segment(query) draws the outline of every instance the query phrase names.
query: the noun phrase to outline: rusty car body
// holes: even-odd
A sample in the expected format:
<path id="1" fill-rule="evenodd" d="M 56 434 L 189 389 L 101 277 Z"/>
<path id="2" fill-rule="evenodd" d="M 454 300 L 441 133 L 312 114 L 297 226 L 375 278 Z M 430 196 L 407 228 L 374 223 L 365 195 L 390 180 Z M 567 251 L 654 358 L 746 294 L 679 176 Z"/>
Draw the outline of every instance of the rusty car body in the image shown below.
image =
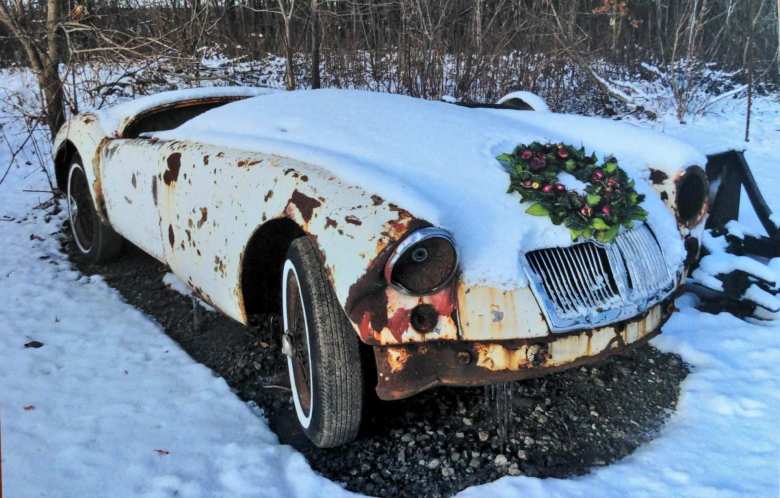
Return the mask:
<path id="1" fill-rule="evenodd" d="M 417 232 L 435 227 L 405 206 L 386 200 L 380 191 L 361 187 L 317 164 L 298 158 L 195 141 L 158 139 L 154 132 L 170 129 L 213 108 L 239 100 L 272 98 L 273 91 L 229 88 L 166 94 L 138 100 L 107 113 L 84 113 L 73 117 L 57 135 L 54 146 L 58 183 L 65 185 L 68 165 L 77 157 L 81 159 L 98 216 L 120 235 L 164 263 L 202 299 L 227 316 L 247 325 L 257 313 L 278 309 L 282 265 L 287 247 L 296 238 L 307 234 L 315 243 L 332 289 L 361 343 L 373 349 L 377 375 L 376 392 L 381 399 L 400 399 L 438 385 L 481 385 L 536 376 L 591 362 L 653 337 L 674 310 L 673 298 L 687 270 L 684 265 L 671 269 L 661 262 L 663 250 L 648 226 L 624 233 L 609 247 L 590 240 L 567 248 L 540 248 L 518 257 L 530 279 L 530 286 L 508 289 L 462 280 L 458 271 L 434 292 L 415 294 L 391 282 L 388 263 Z M 652 177 L 659 195 L 678 219 L 679 236 L 695 259 L 698 250 L 697 235 L 707 209 L 707 180 L 699 166 L 693 164 L 674 175 L 656 173 Z M 682 200 L 680 190 L 696 190 Z"/>

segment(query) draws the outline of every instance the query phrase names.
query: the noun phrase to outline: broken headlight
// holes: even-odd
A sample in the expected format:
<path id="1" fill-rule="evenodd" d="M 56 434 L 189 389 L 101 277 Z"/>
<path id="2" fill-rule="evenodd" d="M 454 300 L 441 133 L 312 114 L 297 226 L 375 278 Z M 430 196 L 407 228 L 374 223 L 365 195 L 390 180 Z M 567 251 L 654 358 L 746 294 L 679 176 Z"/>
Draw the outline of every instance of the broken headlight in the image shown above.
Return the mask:
<path id="1" fill-rule="evenodd" d="M 682 225 L 690 228 L 698 224 L 703 218 L 707 211 L 709 183 L 706 174 L 702 168 L 698 166 L 691 166 L 682 172 L 676 179 L 676 189 L 675 202 L 677 218 L 678 222 Z"/>
<path id="2" fill-rule="evenodd" d="M 385 267 L 385 277 L 390 285 L 406 293 L 414 295 L 425 295 L 434 293 L 450 283 L 457 271 L 458 259 L 453 239 L 450 233 L 440 228 L 429 227 L 414 231 L 400 242 L 393 251 Z"/>

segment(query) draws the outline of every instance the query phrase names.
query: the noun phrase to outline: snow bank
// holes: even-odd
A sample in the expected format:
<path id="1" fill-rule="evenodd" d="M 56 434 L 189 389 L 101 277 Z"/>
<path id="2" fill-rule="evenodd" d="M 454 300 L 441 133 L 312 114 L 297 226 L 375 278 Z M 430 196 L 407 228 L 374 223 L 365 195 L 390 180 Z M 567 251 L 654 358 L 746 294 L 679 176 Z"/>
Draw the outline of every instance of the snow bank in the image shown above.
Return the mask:
<path id="1" fill-rule="evenodd" d="M 142 313 L 128 305 L 98 277 L 86 277 L 71 269 L 52 234 L 58 232 L 64 213 L 45 223 L 41 210 L 21 222 L 0 221 L 4 250 L 0 252 L 0 338 L 0 412 L 2 435 L 3 490 L 8 497 L 91 497 L 110 496 L 119 498 L 212 497 L 347 496 L 339 486 L 315 474 L 300 454 L 287 446 L 281 446 L 263 418 L 259 418 L 231 392 L 227 384 L 202 365 L 196 363 Z M 2 186 L 0 216 L 25 217 L 38 198 Z M 39 349 L 23 346 L 33 339 L 44 344 Z"/>
<path id="2" fill-rule="evenodd" d="M 253 97 L 273 93 L 277 91 L 269 88 L 260 88 L 231 86 L 229 87 L 206 87 L 185 89 L 163 92 L 130 100 L 101 110 L 96 112 L 100 124 L 106 136 L 113 136 L 117 134 L 124 120 L 128 118 L 157 107 L 185 100 L 224 97 Z"/>
<path id="3" fill-rule="evenodd" d="M 570 233 L 565 227 L 552 225 L 548 218 L 527 216 L 517 194 L 506 194 L 509 178 L 495 157 L 500 153 L 512 151 L 517 144 L 538 141 L 565 142 L 602 155 L 616 155 L 623 166 L 637 181 L 637 190 L 647 196 L 644 206 L 650 214 L 649 221 L 663 245 L 669 266 L 676 269 L 685 256 L 674 218 L 644 180 L 647 166 L 675 169 L 704 161 L 703 156 L 687 145 L 649 131 L 604 120 L 548 113 L 474 109 L 391 94 L 336 90 L 319 90 L 280 93 L 225 105 L 194 118 L 177 129 L 154 134 L 159 138 L 196 141 L 293 157 L 323 167 L 371 191 L 452 232 L 459 247 L 466 281 L 511 288 L 528 284 L 517 263 L 519 253 L 538 248 L 571 245 Z"/>

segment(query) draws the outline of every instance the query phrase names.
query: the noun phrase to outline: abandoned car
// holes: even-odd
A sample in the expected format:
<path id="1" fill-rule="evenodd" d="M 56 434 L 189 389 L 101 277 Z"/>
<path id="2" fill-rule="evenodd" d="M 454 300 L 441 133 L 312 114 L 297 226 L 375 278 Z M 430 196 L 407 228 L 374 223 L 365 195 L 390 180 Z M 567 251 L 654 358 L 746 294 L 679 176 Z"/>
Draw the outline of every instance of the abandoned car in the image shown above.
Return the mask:
<path id="1" fill-rule="evenodd" d="M 59 132 L 54 145 L 57 181 L 67 196 L 72 237 L 83 256 L 102 263 L 117 256 L 125 239 L 164 263 L 205 302 L 245 325 L 257 314 L 279 310 L 283 322 L 281 354 L 286 355 L 295 411 L 304 432 L 321 447 L 338 446 L 357 437 L 367 384 L 382 400 L 400 399 L 439 385 L 473 386 L 529 378 L 591 362 L 653 337 L 674 310 L 673 299 L 697 255 L 710 195 L 705 155 L 671 138 L 616 121 L 552 113 L 522 92 L 487 106 L 430 101 L 390 94 L 335 90 L 281 92 L 247 88 L 210 88 L 163 93 L 73 117 Z"/>

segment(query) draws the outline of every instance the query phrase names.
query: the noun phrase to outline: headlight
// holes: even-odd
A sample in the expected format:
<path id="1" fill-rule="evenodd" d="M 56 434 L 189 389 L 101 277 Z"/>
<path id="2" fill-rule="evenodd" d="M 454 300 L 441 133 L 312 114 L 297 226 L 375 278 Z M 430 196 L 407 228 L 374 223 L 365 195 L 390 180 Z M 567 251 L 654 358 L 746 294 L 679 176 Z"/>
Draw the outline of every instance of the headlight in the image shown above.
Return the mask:
<path id="1" fill-rule="evenodd" d="M 706 213 L 709 185 L 706 174 L 702 168 L 698 166 L 691 166 L 684 171 L 676 180 L 676 192 L 675 203 L 677 214 L 677 219 L 680 224 L 690 228 L 698 224 Z"/>
<path id="2" fill-rule="evenodd" d="M 434 293 L 450 283 L 457 271 L 458 259 L 453 239 L 449 232 L 439 228 L 430 227 L 416 230 L 399 243 L 389 258 L 385 268 L 385 277 L 389 284 L 405 293 L 416 295 L 425 295 Z"/>

